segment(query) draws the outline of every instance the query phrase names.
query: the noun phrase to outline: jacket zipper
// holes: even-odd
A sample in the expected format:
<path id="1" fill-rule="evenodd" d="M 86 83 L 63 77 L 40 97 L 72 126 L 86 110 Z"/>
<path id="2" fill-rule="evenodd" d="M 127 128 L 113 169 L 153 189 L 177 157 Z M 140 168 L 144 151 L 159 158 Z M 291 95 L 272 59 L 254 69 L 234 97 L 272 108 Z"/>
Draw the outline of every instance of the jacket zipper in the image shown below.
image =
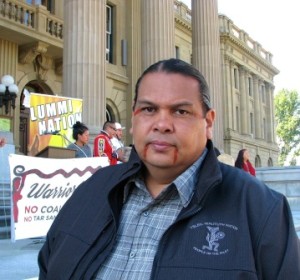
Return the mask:
<path id="1" fill-rule="evenodd" d="M 192 209 L 183 215 L 177 220 L 176 220 L 174 224 L 171 225 L 163 235 L 160 242 L 159 241 L 158 249 L 157 253 L 154 259 L 151 274 L 150 279 L 156 279 L 155 274 L 156 276 L 157 268 L 157 264 L 161 256 L 161 252 L 165 251 L 163 249 L 165 245 L 167 238 L 167 237 L 171 231 L 174 226 L 179 223 L 186 219 L 195 215 L 201 211 L 203 207 L 201 205 L 196 207 L 194 208 L 196 209 Z"/>
<path id="2" fill-rule="evenodd" d="M 173 227 L 180 222 L 193 216 L 200 212 L 203 208 L 205 201 L 212 189 L 220 183 L 221 182 L 217 181 L 208 189 L 206 193 L 197 206 L 194 206 L 194 208 L 182 214 L 181 216 L 179 215 L 178 219 L 171 225 L 163 235 L 160 242 L 159 243 L 157 253 L 154 259 L 150 278 L 153 280 L 157 278 L 155 276 L 157 272 L 157 264 L 160 258 L 161 258 L 161 254 L 164 250 L 163 249 L 167 240 L 167 237 L 170 233 Z"/>

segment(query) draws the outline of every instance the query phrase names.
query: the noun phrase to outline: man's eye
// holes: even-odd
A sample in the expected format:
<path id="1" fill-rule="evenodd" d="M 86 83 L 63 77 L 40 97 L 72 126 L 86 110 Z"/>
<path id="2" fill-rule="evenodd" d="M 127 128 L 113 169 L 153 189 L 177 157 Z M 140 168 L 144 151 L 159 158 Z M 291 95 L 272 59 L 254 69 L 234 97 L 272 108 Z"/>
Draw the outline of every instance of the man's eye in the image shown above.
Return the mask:
<path id="1" fill-rule="evenodd" d="M 145 107 L 141 109 L 142 111 L 147 113 L 151 113 L 155 111 L 155 108 L 151 107 Z"/>
<path id="2" fill-rule="evenodd" d="M 178 115 L 187 115 L 190 113 L 187 111 L 182 109 L 178 109 L 174 112 Z"/>

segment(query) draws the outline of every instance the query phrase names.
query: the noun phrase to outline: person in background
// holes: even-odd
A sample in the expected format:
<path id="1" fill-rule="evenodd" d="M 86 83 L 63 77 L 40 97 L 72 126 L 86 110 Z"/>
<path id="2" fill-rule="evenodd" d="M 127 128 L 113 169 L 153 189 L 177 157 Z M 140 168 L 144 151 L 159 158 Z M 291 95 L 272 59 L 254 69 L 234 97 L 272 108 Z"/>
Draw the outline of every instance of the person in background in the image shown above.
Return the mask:
<path id="1" fill-rule="evenodd" d="M 255 279 L 273 280 L 300 279 L 300 246 L 293 222 L 288 202 L 285 196 L 271 189 L 252 176 L 246 176 L 236 168 L 218 161 L 212 140 L 215 111 L 211 106 L 208 86 L 202 74 L 191 65 L 178 59 L 169 59 L 155 63 L 143 72 L 136 85 L 132 114 L 132 132 L 134 145 L 128 162 L 111 167 L 101 168 L 78 187 L 59 212 L 48 233 L 38 258 L 40 272 L 39 279 L 141 279 L 145 280 L 202 279 L 228 279 L 232 280 Z"/>
<path id="2" fill-rule="evenodd" d="M 115 150 L 118 154 L 118 164 L 125 162 L 124 156 L 125 148 L 124 144 L 122 140 L 123 134 L 123 128 L 120 123 L 116 122 L 115 124 L 116 130 L 116 134 L 111 140 L 112 143 Z"/>
<path id="3" fill-rule="evenodd" d="M 239 152 L 235 162 L 235 167 L 242 169 L 248 173 L 254 176 L 256 176 L 256 172 L 255 169 L 250 162 L 249 157 L 250 159 L 249 152 L 247 149 L 241 149 Z"/>
<path id="4" fill-rule="evenodd" d="M 118 154 L 114 148 L 111 139 L 116 136 L 116 129 L 115 122 L 110 121 L 106 121 L 103 126 L 103 128 L 100 132 L 100 133 L 94 140 L 94 156 L 96 157 L 107 156 L 109 160 L 110 165 L 113 165 L 117 164 L 118 158 Z"/>
<path id="5" fill-rule="evenodd" d="M 92 154 L 91 149 L 88 144 L 89 140 L 89 131 L 88 127 L 84 124 L 78 121 L 73 125 L 73 129 L 72 136 L 75 141 L 75 142 L 68 145 L 67 148 L 71 149 L 76 150 L 75 157 L 75 158 L 92 157 Z"/>
<path id="6" fill-rule="evenodd" d="M 0 148 L 4 146 L 6 143 L 6 139 L 4 137 L 0 137 Z"/>
<path id="7" fill-rule="evenodd" d="M 123 130 L 123 129 L 120 123 L 116 122 L 115 121 L 116 132 L 114 136 L 112 137 L 111 141 L 113 145 L 115 150 L 117 150 L 123 147 L 124 147 L 124 143 L 122 142 Z"/>

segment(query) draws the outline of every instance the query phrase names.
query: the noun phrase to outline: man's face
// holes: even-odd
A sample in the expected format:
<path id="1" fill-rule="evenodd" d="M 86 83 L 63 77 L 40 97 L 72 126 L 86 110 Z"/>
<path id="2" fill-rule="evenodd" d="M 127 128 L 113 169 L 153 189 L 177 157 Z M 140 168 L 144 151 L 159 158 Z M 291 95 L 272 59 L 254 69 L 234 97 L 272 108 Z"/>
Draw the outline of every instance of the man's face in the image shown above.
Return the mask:
<path id="1" fill-rule="evenodd" d="M 122 139 L 122 135 L 123 135 L 122 129 L 117 129 L 116 132 L 116 136 L 120 141 Z"/>
<path id="2" fill-rule="evenodd" d="M 111 137 L 116 137 L 116 128 L 114 124 L 110 124 L 107 128 L 106 130 L 110 137 L 113 138 Z"/>
<path id="3" fill-rule="evenodd" d="M 135 107 L 132 117 L 132 131 L 135 147 L 140 157 L 148 168 L 171 168 L 171 171 L 182 172 L 198 159 L 205 147 L 208 138 L 211 138 L 213 121 L 214 121 L 215 113 L 212 109 L 204 116 L 201 103 L 198 82 L 194 78 L 188 77 L 178 74 L 158 72 L 147 74 L 141 82 Z"/>

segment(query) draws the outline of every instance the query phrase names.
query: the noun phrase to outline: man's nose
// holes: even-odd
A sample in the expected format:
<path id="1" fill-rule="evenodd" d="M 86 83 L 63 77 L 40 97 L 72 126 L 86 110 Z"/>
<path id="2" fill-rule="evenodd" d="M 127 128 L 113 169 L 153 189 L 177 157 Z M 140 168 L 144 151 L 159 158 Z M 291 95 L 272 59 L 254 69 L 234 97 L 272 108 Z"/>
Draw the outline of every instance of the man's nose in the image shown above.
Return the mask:
<path id="1" fill-rule="evenodd" d="M 173 118 L 171 113 L 167 111 L 159 111 L 156 115 L 153 121 L 154 121 L 154 128 L 155 130 L 159 130 L 161 132 L 169 132 L 173 130 Z"/>

